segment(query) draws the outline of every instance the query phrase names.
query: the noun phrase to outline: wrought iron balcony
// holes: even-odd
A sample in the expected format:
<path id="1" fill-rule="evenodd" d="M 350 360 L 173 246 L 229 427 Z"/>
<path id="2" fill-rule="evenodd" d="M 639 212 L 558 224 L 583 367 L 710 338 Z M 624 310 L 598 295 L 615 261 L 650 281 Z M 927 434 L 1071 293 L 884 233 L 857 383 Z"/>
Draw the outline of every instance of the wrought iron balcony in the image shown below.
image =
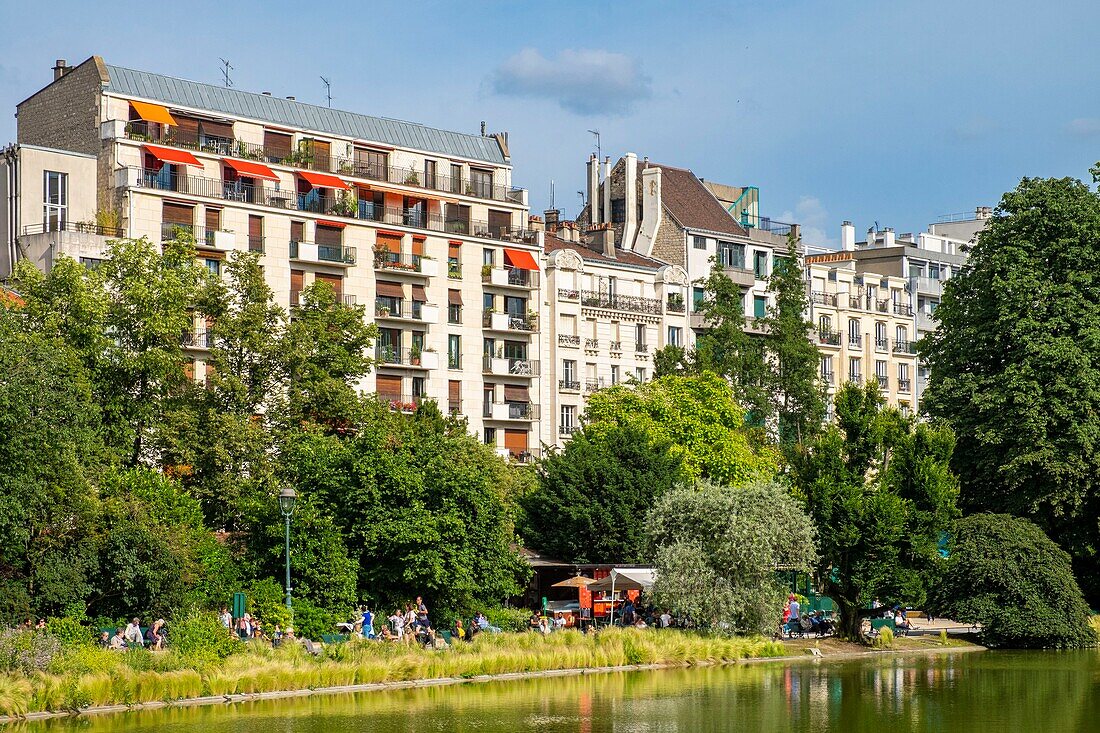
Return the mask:
<path id="1" fill-rule="evenodd" d="M 580 295 L 582 306 L 587 307 L 618 310 L 622 311 L 661 315 L 662 304 L 658 299 L 635 296 L 616 295 L 591 291 L 581 291 Z"/>
<path id="2" fill-rule="evenodd" d="M 560 346 L 576 347 L 580 347 L 580 337 L 575 335 L 558 334 L 558 342 Z"/>
<path id="3" fill-rule="evenodd" d="M 566 391 L 579 391 L 581 387 L 580 381 L 573 379 L 563 379 L 558 382 L 559 390 Z"/>
<path id="4" fill-rule="evenodd" d="M 905 354 L 917 354 L 916 342 L 908 340 L 895 340 L 893 343 L 893 352 Z"/>
<path id="5" fill-rule="evenodd" d="M 811 294 L 811 299 L 813 303 L 818 304 L 832 306 L 837 306 L 837 294 L 833 293 L 828 293 L 820 291 L 813 291 Z"/>
<path id="6" fill-rule="evenodd" d="M 834 346 L 839 346 L 841 342 L 841 335 L 839 332 L 823 330 L 818 330 L 818 341 L 822 344 Z"/>

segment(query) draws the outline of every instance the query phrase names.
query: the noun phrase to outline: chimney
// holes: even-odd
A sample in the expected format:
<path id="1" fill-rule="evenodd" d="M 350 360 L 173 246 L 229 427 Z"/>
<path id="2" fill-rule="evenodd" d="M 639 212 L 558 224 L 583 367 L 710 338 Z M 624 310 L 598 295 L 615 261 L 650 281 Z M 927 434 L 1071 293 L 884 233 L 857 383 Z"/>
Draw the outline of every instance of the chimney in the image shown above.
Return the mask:
<path id="1" fill-rule="evenodd" d="M 557 227 L 560 221 L 561 212 L 557 209 L 548 209 L 544 211 L 545 222 L 547 231 L 554 231 Z"/>
<path id="2" fill-rule="evenodd" d="M 483 136 L 487 135 L 486 134 L 486 123 L 485 121 L 481 121 L 480 126 L 480 134 Z"/>
<path id="3" fill-rule="evenodd" d="M 980 206 L 976 208 L 976 214 L 975 218 L 979 220 L 987 219 L 991 216 L 992 212 L 992 208 L 987 206 Z"/>
<path id="4" fill-rule="evenodd" d="M 883 230 L 884 239 L 883 241 L 884 247 L 891 247 L 895 246 L 895 234 L 893 228 L 888 227 Z"/>
<path id="5" fill-rule="evenodd" d="M 636 236 L 633 241 L 633 249 L 642 254 L 648 256 L 652 251 L 653 245 L 660 226 L 662 209 L 661 186 L 661 168 L 654 166 L 650 166 L 647 161 L 641 175 L 641 204 L 642 214 Z"/>
<path id="6" fill-rule="evenodd" d="M 600 223 L 599 181 L 599 162 L 594 154 L 590 156 L 587 165 L 588 182 L 587 191 L 587 196 L 590 212 L 589 223 L 594 225 Z"/>
<path id="7" fill-rule="evenodd" d="M 272 93 L 269 91 L 264 91 L 263 90 L 262 95 L 268 96 L 272 96 Z"/>
<path id="8" fill-rule="evenodd" d="M 609 156 L 604 159 L 602 178 L 603 185 L 602 198 L 602 207 L 603 211 L 602 218 L 604 222 L 611 222 L 611 181 L 610 183 L 611 169 L 610 158 Z"/>
<path id="9" fill-rule="evenodd" d="M 54 75 L 53 78 L 55 81 L 65 75 L 68 71 L 67 63 L 65 59 L 57 59 L 53 68 Z"/>
<path id="10" fill-rule="evenodd" d="M 855 228 L 851 221 L 845 220 L 841 226 L 841 251 L 855 251 Z"/>
<path id="11" fill-rule="evenodd" d="M 622 245 L 623 249 L 631 249 L 632 247 L 638 224 L 638 187 L 637 174 L 638 168 L 636 155 L 628 152 L 625 156 L 625 225 L 623 230 Z"/>
<path id="12" fill-rule="evenodd" d="M 615 232 L 610 223 L 603 223 L 592 232 L 592 243 L 597 251 L 599 251 L 607 257 L 614 259 L 616 258 L 615 243 Z"/>
<path id="13" fill-rule="evenodd" d="M 297 97 L 293 96 L 286 96 L 285 98 L 290 101 L 295 101 Z"/>
<path id="14" fill-rule="evenodd" d="M 542 218 L 536 215 L 530 215 L 528 219 L 528 229 L 534 232 L 547 231 Z"/>

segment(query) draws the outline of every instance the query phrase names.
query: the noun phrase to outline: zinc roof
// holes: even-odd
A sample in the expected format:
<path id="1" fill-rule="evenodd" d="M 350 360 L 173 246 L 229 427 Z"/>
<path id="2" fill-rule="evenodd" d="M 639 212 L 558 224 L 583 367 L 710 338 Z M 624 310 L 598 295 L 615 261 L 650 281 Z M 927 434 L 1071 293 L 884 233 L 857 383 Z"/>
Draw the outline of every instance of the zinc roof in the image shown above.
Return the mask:
<path id="1" fill-rule="evenodd" d="M 109 78 L 105 92 L 153 100 L 169 105 L 175 105 L 267 122 L 277 125 L 325 133 L 501 165 L 509 164 L 496 140 L 490 137 L 436 129 L 415 123 L 372 116 L 312 105 L 308 103 L 197 82 L 107 64 Z"/>

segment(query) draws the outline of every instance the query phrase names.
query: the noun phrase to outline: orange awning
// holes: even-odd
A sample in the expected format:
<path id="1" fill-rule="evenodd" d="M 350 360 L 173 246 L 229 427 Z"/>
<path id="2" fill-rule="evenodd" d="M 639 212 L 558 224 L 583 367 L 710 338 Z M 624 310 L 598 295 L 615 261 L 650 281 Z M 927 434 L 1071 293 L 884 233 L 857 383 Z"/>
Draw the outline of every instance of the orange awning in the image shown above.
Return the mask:
<path id="1" fill-rule="evenodd" d="M 538 266 L 533 256 L 527 251 L 505 248 L 504 255 L 506 262 L 516 269 L 535 271 L 539 270 Z"/>
<path id="2" fill-rule="evenodd" d="M 351 188 L 350 184 L 335 176 L 323 173 L 308 171 L 298 171 L 298 174 L 315 188 L 342 188 L 347 189 Z"/>
<path id="3" fill-rule="evenodd" d="M 168 125 L 177 126 L 177 123 L 166 107 L 155 103 L 141 102 L 131 100 L 130 103 L 141 119 L 146 121 Z"/>
<path id="4" fill-rule="evenodd" d="M 261 163 L 256 162 L 230 159 L 226 158 L 224 162 L 242 176 L 253 178 L 265 179 L 275 181 L 279 180 L 278 176 L 267 166 Z"/>
<path id="5" fill-rule="evenodd" d="M 346 223 L 336 221 L 326 220 L 317 220 L 316 224 L 318 225 L 325 226 L 342 229 L 346 227 Z"/>
<path id="6" fill-rule="evenodd" d="M 189 152 L 183 150 L 152 145 L 143 145 L 145 150 L 161 161 L 165 163 L 203 167 L 203 163 Z"/>

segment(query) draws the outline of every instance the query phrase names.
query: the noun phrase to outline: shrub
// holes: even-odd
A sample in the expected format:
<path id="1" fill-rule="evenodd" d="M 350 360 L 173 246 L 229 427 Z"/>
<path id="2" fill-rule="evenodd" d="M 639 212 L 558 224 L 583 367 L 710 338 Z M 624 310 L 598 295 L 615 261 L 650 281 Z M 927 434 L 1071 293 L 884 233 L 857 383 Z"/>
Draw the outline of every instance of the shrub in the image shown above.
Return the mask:
<path id="1" fill-rule="evenodd" d="M 188 610 L 174 617 L 168 628 L 170 643 L 184 658 L 201 663 L 222 659 L 229 656 L 241 648 L 241 642 L 222 625 L 216 614 L 194 610 Z"/>
<path id="2" fill-rule="evenodd" d="M 887 649 L 893 646 L 895 638 L 894 632 L 888 626 L 884 626 L 879 630 L 879 634 L 875 638 L 873 644 L 875 648 Z"/>
<path id="3" fill-rule="evenodd" d="M 284 630 L 290 625 L 291 615 L 285 604 L 285 589 L 270 577 L 253 583 L 248 594 L 248 608 L 250 613 L 262 621 L 265 629 L 272 630 L 277 623 Z"/>
<path id="4" fill-rule="evenodd" d="M 335 624 L 347 620 L 339 614 L 317 607 L 305 599 L 301 599 L 293 601 L 293 627 L 297 637 L 318 640 L 325 634 L 331 634 L 336 632 Z"/>
<path id="5" fill-rule="evenodd" d="M 30 682 L 24 679 L 9 677 L 5 675 L 0 675 L 0 714 L 12 716 L 26 714 L 29 710 L 32 692 Z"/>
<path id="6" fill-rule="evenodd" d="M 527 630 L 531 613 L 528 609 L 499 607 L 489 609 L 483 612 L 490 624 L 500 628 L 504 631 L 512 631 L 517 632 Z"/>
<path id="7" fill-rule="evenodd" d="M 5 629 L 0 631 L 0 671 L 12 671 L 27 674 L 37 671 L 44 671 L 61 652 L 61 645 L 57 638 L 47 633 L 36 630 Z"/>
<path id="8" fill-rule="evenodd" d="M 982 626 L 983 641 L 992 646 L 1028 648 L 1068 648 L 1085 646 L 1095 642 L 1096 634 L 1088 622 L 1089 611 L 1072 571 L 1070 557 L 1030 521 L 1006 515 L 976 514 L 958 521 L 955 526 L 951 553 L 945 564 L 942 581 L 932 596 L 936 615 Z"/>
<path id="9" fill-rule="evenodd" d="M 93 641 L 92 632 L 76 620 L 67 617 L 49 618 L 47 625 L 47 632 L 56 638 L 64 649 L 77 648 L 90 645 Z"/>

